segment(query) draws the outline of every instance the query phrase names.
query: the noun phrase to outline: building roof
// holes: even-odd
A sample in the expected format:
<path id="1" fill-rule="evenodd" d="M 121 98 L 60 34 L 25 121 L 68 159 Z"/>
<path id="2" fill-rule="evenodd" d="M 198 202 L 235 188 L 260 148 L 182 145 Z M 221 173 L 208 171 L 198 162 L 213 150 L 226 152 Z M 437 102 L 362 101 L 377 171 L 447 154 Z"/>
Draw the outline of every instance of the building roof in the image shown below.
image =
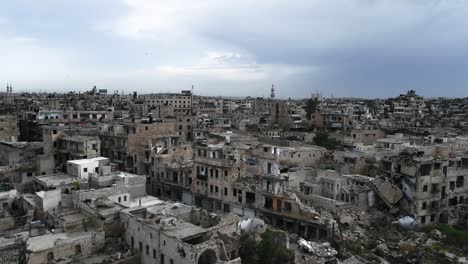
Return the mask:
<path id="1" fill-rule="evenodd" d="M 84 179 L 77 178 L 69 174 L 63 173 L 59 173 L 57 174 L 53 174 L 40 176 L 36 176 L 35 175 L 34 180 L 39 182 L 47 186 L 57 186 L 64 185 L 68 184 L 72 182 L 85 181 Z"/>
<path id="2" fill-rule="evenodd" d="M 96 162 L 104 160 L 109 160 L 108 158 L 102 157 L 98 157 L 94 158 L 86 159 L 72 160 L 68 161 L 68 163 L 80 165 L 81 164 L 85 164 L 93 162 Z"/>
<path id="3" fill-rule="evenodd" d="M 0 144 L 8 146 L 12 148 L 18 149 L 26 151 L 34 151 L 43 148 L 43 143 L 41 142 L 10 142 L 0 141 Z"/>

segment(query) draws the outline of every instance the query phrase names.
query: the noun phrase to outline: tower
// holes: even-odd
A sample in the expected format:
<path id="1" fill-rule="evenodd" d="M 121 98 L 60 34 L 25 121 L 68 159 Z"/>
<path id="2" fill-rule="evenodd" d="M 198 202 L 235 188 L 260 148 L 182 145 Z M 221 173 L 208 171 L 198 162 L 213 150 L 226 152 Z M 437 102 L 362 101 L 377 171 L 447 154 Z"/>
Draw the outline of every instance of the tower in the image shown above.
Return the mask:
<path id="1" fill-rule="evenodd" d="M 270 98 L 273 99 L 275 98 L 275 93 L 274 84 L 272 84 Z"/>

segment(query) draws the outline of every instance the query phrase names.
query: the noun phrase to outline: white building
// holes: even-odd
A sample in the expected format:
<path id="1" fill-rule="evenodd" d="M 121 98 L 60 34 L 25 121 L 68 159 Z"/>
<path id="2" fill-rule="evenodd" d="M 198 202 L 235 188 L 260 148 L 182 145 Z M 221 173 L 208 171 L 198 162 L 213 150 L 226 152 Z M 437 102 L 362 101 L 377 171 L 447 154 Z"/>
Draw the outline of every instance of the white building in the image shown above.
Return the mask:
<path id="1" fill-rule="evenodd" d="M 67 173 L 76 177 L 81 178 L 88 180 L 89 174 L 90 173 L 98 173 L 99 171 L 99 167 L 101 166 L 105 166 L 110 164 L 110 160 L 108 158 L 102 157 L 97 157 L 95 158 L 88 159 L 72 160 L 67 162 Z"/>

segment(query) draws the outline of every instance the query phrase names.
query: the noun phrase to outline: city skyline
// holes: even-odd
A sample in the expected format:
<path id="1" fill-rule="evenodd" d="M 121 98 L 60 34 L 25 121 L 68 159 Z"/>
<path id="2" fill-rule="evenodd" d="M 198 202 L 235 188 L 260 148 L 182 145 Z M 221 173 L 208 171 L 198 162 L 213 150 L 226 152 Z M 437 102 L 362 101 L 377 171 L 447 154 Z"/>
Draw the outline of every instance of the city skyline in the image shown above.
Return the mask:
<path id="1" fill-rule="evenodd" d="M 154 1 L 105 1 L 63 3 L 52 1 L 32 2 L 28 1 L 0 3 L 0 56 L 3 60 L 0 69 L 0 83 L 13 83 L 14 91 L 46 92 L 87 91 L 94 85 L 109 90 L 125 90 L 126 94 L 135 91 L 139 93 L 176 92 L 194 85 L 199 95 L 268 97 L 271 84 L 275 83 L 277 98 L 302 98 L 318 90 L 323 96 L 381 98 L 394 97 L 411 89 L 427 97 L 466 97 L 468 78 L 463 69 L 468 65 L 468 55 L 465 47 L 468 41 L 468 32 L 463 29 L 468 3 L 460 1 L 337 1 L 302 1 L 294 5 L 285 1 L 226 1 L 221 4 L 217 1 L 207 1 L 202 4 L 188 1 L 174 1 L 162 4 Z"/>

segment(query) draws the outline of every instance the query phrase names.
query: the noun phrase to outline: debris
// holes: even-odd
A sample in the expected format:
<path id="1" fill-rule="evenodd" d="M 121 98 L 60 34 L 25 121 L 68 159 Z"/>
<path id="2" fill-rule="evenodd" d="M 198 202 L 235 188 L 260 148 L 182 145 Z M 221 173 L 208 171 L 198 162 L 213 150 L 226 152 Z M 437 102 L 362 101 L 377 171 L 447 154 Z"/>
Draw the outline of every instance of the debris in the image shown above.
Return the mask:
<path id="1" fill-rule="evenodd" d="M 440 240 L 444 238 L 445 236 L 441 233 L 442 232 L 436 229 L 433 229 L 430 233 L 431 237 L 436 240 Z"/>
<path id="2" fill-rule="evenodd" d="M 388 179 L 384 178 L 378 178 L 369 182 L 369 183 L 371 187 L 375 192 L 385 203 L 388 207 L 392 208 L 396 203 L 400 201 L 403 196 L 403 193 L 400 188 L 399 188 L 391 183 Z"/>
<path id="3" fill-rule="evenodd" d="M 322 258 L 335 257 L 338 253 L 336 250 L 331 247 L 330 243 L 326 242 L 321 244 L 312 241 L 308 241 L 302 238 L 299 238 L 298 243 L 299 248 L 308 253 Z"/>

